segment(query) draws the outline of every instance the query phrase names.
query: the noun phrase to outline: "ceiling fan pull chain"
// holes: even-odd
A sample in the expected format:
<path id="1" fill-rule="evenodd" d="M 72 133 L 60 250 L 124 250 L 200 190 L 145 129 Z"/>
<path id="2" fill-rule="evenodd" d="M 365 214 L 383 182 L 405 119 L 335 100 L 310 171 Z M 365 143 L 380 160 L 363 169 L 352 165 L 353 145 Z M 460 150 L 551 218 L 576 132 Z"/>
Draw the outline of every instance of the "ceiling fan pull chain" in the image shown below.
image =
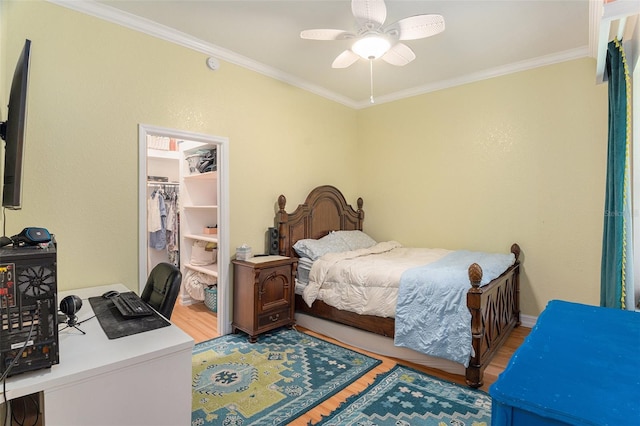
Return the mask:
<path id="1" fill-rule="evenodd" d="M 373 60 L 371 59 L 369 60 L 370 66 L 370 102 L 372 105 L 375 101 L 374 102 L 373 89 Z"/>

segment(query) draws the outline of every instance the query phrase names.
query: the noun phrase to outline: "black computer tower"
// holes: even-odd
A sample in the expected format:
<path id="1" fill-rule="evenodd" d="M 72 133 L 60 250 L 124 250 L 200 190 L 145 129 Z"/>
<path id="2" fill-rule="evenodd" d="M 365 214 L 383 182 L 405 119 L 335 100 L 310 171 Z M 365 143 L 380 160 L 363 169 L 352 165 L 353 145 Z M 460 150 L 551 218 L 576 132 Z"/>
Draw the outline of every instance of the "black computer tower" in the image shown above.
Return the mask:
<path id="1" fill-rule="evenodd" d="M 19 247 L 6 247 L 0 249 L 0 312 L 1 318 L 0 341 L 0 375 L 3 375 L 17 355 L 20 354 L 7 376 L 38 369 L 47 368 L 59 363 L 58 321 L 57 314 L 57 292 L 56 247 L 51 243 L 47 249 L 35 246 Z"/>

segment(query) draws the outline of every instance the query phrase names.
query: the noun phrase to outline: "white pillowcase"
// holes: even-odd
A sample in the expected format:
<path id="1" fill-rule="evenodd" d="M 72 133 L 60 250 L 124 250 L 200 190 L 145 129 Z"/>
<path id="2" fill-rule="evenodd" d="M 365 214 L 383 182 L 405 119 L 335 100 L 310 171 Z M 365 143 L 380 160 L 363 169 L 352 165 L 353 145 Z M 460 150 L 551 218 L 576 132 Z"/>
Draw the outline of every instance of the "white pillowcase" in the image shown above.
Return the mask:
<path id="1" fill-rule="evenodd" d="M 358 230 L 350 231 L 333 231 L 326 236 L 320 239 L 305 239 L 297 241 L 293 247 L 300 258 L 308 258 L 314 261 L 324 255 L 330 253 L 335 253 L 355 250 L 372 247 L 377 242 L 365 233 Z"/>
<path id="2" fill-rule="evenodd" d="M 350 251 L 349 247 L 344 240 L 333 233 L 331 233 L 320 239 L 303 239 L 296 242 L 293 247 L 297 254 L 301 257 L 306 257 L 312 260 L 315 260 L 328 253 L 335 253 L 339 252 Z"/>
<path id="3" fill-rule="evenodd" d="M 347 231 L 337 231 L 331 232 L 339 237 L 346 243 L 350 250 L 355 250 L 372 247 L 374 245 L 378 243 L 365 233 L 359 230 L 349 230 Z"/>

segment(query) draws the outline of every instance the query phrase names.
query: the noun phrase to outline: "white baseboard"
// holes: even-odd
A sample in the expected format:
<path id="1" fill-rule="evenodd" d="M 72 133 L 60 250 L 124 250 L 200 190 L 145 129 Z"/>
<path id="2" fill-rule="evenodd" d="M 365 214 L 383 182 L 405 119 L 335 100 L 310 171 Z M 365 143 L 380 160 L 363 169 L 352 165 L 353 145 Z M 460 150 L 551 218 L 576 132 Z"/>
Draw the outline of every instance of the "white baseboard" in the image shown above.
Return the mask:
<path id="1" fill-rule="evenodd" d="M 531 328 L 536 324 L 537 320 L 538 317 L 534 316 L 525 315 L 521 314 L 520 317 L 521 322 L 521 326 Z"/>

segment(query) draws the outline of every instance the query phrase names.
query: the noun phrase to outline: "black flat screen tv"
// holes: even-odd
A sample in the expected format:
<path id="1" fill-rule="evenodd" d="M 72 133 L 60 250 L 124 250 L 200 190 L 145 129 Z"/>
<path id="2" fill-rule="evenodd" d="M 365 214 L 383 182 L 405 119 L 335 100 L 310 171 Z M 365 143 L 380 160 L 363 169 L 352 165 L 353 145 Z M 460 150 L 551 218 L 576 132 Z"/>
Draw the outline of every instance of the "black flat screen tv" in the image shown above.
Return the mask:
<path id="1" fill-rule="evenodd" d="M 22 209 L 22 189 L 24 152 L 27 112 L 27 96 L 29 75 L 30 53 L 31 42 L 27 38 L 15 69 L 10 91 L 7 119 L 5 122 L 0 123 L 0 136 L 5 140 L 4 175 L 2 197 L 2 206 L 11 209 Z"/>

